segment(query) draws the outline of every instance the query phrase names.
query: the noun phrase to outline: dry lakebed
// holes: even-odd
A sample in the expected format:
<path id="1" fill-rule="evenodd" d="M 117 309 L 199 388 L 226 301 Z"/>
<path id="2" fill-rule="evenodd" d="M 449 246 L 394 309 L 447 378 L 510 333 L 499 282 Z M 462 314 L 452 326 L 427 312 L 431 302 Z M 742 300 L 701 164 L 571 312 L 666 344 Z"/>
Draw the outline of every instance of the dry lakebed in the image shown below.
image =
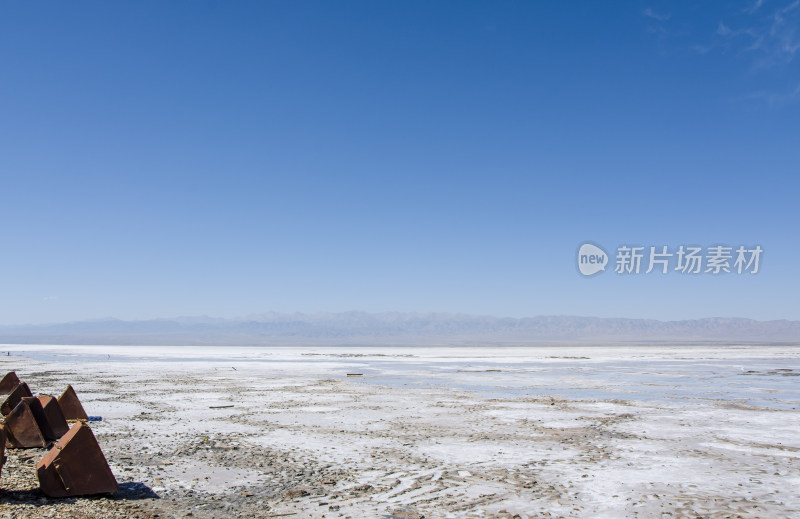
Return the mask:
<path id="1" fill-rule="evenodd" d="M 50 500 L 39 491 L 34 468 L 45 449 L 9 450 L 0 481 L 0 518 L 226 518 L 230 517 L 363 518 L 629 518 L 797 518 L 800 510 L 800 348 L 786 346 L 323 347 L 157 347 L 0 345 L 0 372 L 15 371 L 36 393 L 57 394 L 72 383 L 89 414 L 103 418 L 90 424 L 119 483 L 118 495 Z"/>

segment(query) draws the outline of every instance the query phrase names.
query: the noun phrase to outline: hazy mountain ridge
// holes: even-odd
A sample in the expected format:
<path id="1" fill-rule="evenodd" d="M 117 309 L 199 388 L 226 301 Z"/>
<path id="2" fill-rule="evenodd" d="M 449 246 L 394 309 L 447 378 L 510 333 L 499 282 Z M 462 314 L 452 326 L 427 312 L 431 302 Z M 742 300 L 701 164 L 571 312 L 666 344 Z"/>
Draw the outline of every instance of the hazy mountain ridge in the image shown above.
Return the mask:
<path id="1" fill-rule="evenodd" d="M 97 344 L 228 344 L 233 345 L 332 344 L 416 344 L 531 343 L 552 341 L 607 342 L 693 342 L 718 341 L 731 343 L 776 342 L 800 343 L 800 321 L 759 321 L 741 318 L 712 318 L 676 321 L 568 316 L 542 316 L 526 318 L 510 318 L 443 313 L 404 313 L 398 312 L 372 313 L 352 311 L 343 313 L 285 314 L 272 312 L 235 319 L 225 319 L 202 316 L 134 321 L 105 319 L 44 325 L 0 326 L 0 343 Z"/>

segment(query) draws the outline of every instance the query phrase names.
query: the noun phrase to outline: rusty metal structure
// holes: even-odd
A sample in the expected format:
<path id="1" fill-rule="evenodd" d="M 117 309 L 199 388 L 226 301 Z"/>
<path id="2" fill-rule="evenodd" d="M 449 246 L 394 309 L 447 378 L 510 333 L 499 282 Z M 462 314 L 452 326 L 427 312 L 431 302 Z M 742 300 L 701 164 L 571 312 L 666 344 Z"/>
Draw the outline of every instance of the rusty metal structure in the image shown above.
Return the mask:
<path id="1" fill-rule="evenodd" d="M 2 468 L 6 461 L 5 452 L 6 438 L 4 425 L 0 425 L 0 475 L 2 475 Z"/>
<path id="2" fill-rule="evenodd" d="M 0 395 L 8 394 L 21 382 L 15 372 L 8 372 L 3 378 L 0 382 Z"/>
<path id="3" fill-rule="evenodd" d="M 3 397 L 5 397 L 0 406 L 0 412 L 4 417 L 11 413 L 16 406 L 21 402 L 23 397 L 31 397 L 33 396 L 28 386 L 25 382 L 19 382 L 12 391 Z"/>
<path id="4" fill-rule="evenodd" d="M 49 440 L 56 440 L 60 438 L 69 431 L 69 426 L 60 405 L 55 397 L 48 395 L 39 395 L 38 399 L 42 407 L 45 418 L 45 423 L 42 427 L 45 437 Z"/>
<path id="5" fill-rule="evenodd" d="M 43 459 L 35 466 L 41 490 L 48 497 L 65 497 L 113 493 L 118 491 L 117 482 L 91 429 L 85 422 L 88 417 L 71 384 L 59 398 L 43 394 L 34 397 L 27 384 L 19 379 L 15 372 L 9 372 L 0 381 L 0 411 L 3 417 L 0 427 L 0 474 L 5 461 L 5 448 L 50 448 Z M 77 421 L 71 429 L 68 421 Z"/>
<path id="6" fill-rule="evenodd" d="M 117 482 L 89 426 L 80 421 L 55 444 L 43 459 L 36 465 L 37 475 L 42 492 L 49 497 L 62 497 L 114 493 L 118 491 Z"/>
<path id="7" fill-rule="evenodd" d="M 67 421 L 85 421 L 89 419 L 75 391 L 71 385 L 68 385 L 64 392 L 58 398 L 58 402 L 63 413 Z"/>
<path id="8" fill-rule="evenodd" d="M 45 447 L 49 441 L 54 441 L 68 432 L 69 428 L 56 399 L 48 395 L 42 395 L 37 398 L 32 396 L 23 396 L 18 403 L 5 417 L 6 441 L 11 448 L 26 448 Z"/>
<path id="9" fill-rule="evenodd" d="M 33 448 L 37 447 L 42 448 L 46 446 L 47 441 L 41 427 L 42 422 L 45 420 L 44 412 L 38 399 L 31 397 L 25 397 L 5 418 L 5 426 L 8 446 L 11 448 Z"/>

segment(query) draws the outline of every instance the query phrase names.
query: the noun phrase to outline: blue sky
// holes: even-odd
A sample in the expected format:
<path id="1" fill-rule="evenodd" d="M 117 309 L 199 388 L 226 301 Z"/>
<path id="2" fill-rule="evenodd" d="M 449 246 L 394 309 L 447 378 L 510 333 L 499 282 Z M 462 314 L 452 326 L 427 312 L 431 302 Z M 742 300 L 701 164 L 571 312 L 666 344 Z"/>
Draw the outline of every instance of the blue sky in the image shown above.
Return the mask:
<path id="1" fill-rule="evenodd" d="M 267 311 L 441 311 L 513 316 L 560 314 L 678 319 L 717 316 L 800 319 L 798 295 L 800 156 L 800 2 L 767 0 L 742 2 L 202 2 L 0 2 L 0 324 L 52 322 L 111 316 L 130 319 L 202 314 L 227 317 Z M 761 245 L 765 252 L 757 275 L 617 275 L 610 271 L 585 279 L 576 270 L 576 250 L 588 240 L 613 253 L 618 245 Z"/>

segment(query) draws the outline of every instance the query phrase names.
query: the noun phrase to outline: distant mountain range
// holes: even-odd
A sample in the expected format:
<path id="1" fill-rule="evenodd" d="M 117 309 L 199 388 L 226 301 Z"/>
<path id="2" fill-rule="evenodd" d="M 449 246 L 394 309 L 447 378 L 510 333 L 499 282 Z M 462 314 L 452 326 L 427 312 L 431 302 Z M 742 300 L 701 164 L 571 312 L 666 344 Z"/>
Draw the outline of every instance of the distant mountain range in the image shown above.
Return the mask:
<path id="1" fill-rule="evenodd" d="M 353 311 L 341 313 L 292 314 L 276 313 L 257 314 L 238 319 L 225 319 L 205 317 L 184 317 L 137 321 L 107 319 L 44 325 L 0 326 L 0 344 L 97 344 L 120 345 L 451 345 L 494 344 L 503 345 L 578 342 L 585 344 L 643 343 L 717 343 L 744 344 L 763 343 L 800 344 L 800 321 L 758 321 L 740 318 L 712 318 L 677 321 L 567 316 L 544 316 L 525 318 L 508 318 L 442 313 L 370 313 Z"/>

